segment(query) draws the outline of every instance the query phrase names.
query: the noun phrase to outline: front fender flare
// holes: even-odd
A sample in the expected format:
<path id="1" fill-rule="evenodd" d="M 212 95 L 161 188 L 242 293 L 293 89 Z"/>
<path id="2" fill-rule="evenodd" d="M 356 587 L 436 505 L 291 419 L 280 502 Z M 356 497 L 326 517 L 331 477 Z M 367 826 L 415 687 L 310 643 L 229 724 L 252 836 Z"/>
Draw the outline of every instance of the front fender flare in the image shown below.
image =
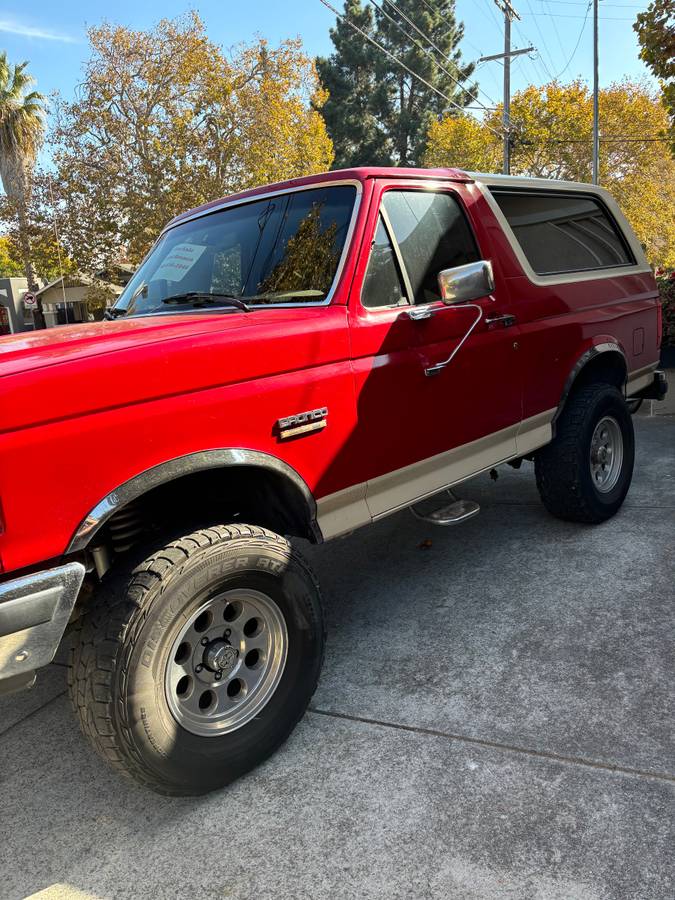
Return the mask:
<path id="1" fill-rule="evenodd" d="M 120 509 L 152 489 L 186 475 L 205 470 L 241 466 L 256 467 L 272 471 L 288 479 L 300 493 L 307 505 L 310 525 L 318 541 L 322 540 L 317 520 L 316 501 L 305 481 L 291 466 L 278 458 L 264 452 L 246 449 L 212 449 L 189 454 L 169 460 L 147 469 L 120 485 L 103 498 L 82 521 L 75 532 L 66 550 L 67 554 L 84 550 L 92 538 L 109 519 Z"/>

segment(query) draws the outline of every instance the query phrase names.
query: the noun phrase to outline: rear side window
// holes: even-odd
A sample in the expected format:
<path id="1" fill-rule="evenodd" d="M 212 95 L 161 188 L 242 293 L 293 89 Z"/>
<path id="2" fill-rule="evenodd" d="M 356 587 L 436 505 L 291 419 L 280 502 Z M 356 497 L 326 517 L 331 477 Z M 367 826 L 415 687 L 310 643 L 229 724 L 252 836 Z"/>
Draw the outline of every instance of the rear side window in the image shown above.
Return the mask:
<path id="1" fill-rule="evenodd" d="M 514 233 L 532 269 L 539 275 L 557 274 L 632 265 L 634 261 L 623 238 L 616 225 L 598 201 L 587 196 L 552 193 L 506 192 L 493 190 L 493 195 Z"/>
<path id="2" fill-rule="evenodd" d="M 392 191 L 384 195 L 383 206 L 389 219 L 413 293 L 412 303 L 422 304 L 440 300 L 437 278 L 440 271 L 479 260 L 480 256 L 471 230 L 457 201 L 448 193 L 425 191 Z"/>

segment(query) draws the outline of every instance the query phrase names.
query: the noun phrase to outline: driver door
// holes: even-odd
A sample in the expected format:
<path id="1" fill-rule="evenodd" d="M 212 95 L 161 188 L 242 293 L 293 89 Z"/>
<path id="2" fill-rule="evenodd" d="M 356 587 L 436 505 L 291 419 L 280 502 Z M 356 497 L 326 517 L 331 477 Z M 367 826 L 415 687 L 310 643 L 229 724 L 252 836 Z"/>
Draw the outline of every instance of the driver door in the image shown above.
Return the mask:
<path id="1" fill-rule="evenodd" d="M 470 303 L 447 307 L 440 298 L 437 281 L 438 272 L 485 258 L 472 231 L 459 194 L 451 187 L 430 190 L 428 184 L 386 184 L 381 185 L 379 200 L 371 210 L 372 241 L 359 297 L 351 297 L 350 316 L 361 449 L 368 466 L 367 502 L 372 516 L 377 517 L 517 455 L 517 434 L 521 420 L 522 386 L 516 359 L 518 330 L 510 316 L 505 286 L 498 283 L 495 291 Z M 477 319 L 475 326 L 450 363 L 430 375 L 426 372 L 449 358 Z"/>

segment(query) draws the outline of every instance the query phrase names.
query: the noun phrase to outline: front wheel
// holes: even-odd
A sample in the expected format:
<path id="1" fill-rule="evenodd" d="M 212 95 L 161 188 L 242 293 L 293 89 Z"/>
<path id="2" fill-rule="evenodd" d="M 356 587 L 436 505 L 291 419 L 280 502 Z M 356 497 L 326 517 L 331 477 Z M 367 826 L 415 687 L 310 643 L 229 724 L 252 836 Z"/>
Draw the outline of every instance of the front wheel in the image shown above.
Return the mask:
<path id="1" fill-rule="evenodd" d="M 72 702 L 85 733 L 101 756 L 119 770 L 162 794 L 198 795 L 223 786 L 263 761 L 286 739 L 305 710 L 317 684 L 323 658 L 324 628 L 318 585 L 309 568 L 284 538 L 258 527 L 239 525 L 208 527 L 169 543 L 126 572 L 119 572 L 102 585 L 99 596 L 81 620 L 70 663 L 69 683 Z"/>
<path id="2" fill-rule="evenodd" d="M 613 516 L 622 505 L 631 484 L 634 461 L 634 436 L 633 423 L 624 398 L 616 387 L 606 384 L 594 384 L 581 389 L 570 397 L 558 421 L 556 437 L 550 444 L 538 451 L 535 457 L 535 471 L 538 489 L 543 502 L 550 513 L 564 520 L 588 523 L 599 523 Z"/>

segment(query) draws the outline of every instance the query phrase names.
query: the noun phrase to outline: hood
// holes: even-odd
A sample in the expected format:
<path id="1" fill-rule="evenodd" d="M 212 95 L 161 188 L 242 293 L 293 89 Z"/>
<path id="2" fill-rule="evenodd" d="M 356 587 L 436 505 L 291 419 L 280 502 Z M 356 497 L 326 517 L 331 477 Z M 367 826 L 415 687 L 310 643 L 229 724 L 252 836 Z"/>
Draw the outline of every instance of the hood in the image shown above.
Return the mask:
<path id="1" fill-rule="evenodd" d="M 250 312 L 230 311 L 162 315 L 67 326 L 0 339 L 0 433 L 73 419 L 184 394 L 187 404 L 196 392 L 246 383 L 248 391 L 256 381 L 310 366 L 348 358 L 348 338 L 345 306 L 304 308 L 261 308 Z"/>
<path id="2" fill-rule="evenodd" d="M 182 337 L 238 328 L 251 323 L 245 320 L 255 317 L 256 313 L 243 313 L 235 309 L 228 311 L 210 312 L 202 314 L 171 314 L 68 325 L 30 332 L 0 337 L 0 378 L 73 360 L 130 349 Z"/>

